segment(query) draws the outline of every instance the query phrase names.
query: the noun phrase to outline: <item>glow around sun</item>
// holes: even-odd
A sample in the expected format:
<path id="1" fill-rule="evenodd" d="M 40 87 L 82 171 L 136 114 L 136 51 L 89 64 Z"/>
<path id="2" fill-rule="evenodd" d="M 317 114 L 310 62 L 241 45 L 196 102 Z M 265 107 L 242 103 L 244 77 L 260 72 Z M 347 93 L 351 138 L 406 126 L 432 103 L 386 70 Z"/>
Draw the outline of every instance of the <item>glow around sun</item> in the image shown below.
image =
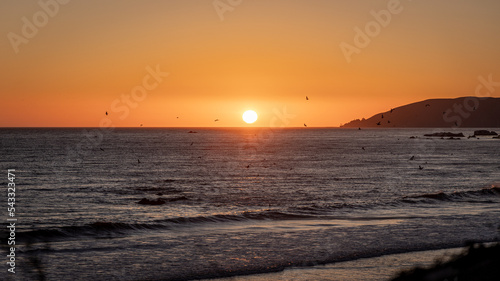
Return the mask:
<path id="1" fill-rule="evenodd" d="M 258 118 L 258 116 L 256 112 L 252 110 L 248 110 L 243 113 L 242 117 L 245 122 L 249 124 L 254 123 Z"/>

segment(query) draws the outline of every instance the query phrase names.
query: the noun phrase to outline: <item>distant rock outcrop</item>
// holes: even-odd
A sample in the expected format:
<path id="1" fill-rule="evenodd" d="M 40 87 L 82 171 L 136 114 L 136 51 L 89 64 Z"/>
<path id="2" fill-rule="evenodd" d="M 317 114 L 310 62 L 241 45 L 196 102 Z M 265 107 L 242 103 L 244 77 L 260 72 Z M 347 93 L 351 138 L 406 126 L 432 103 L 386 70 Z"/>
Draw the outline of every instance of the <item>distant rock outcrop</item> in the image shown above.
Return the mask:
<path id="1" fill-rule="evenodd" d="M 494 136 L 498 135 L 495 131 L 481 130 L 477 130 L 475 131 L 474 132 L 474 136 Z"/>
<path id="2" fill-rule="evenodd" d="M 402 128 L 406 127 L 415 128 L 440 128 L 453 127 L 486 128 L 500 128 L 500 98 L 461 97 L 454 99 L 430 99 L 406 105 L 388 110 L 388 111 L 379 113 L 367 119 L 357 119 L 343 125 L 340 127 L 351 128 L 362 128 L 367 127 L 388 128 L 397 127 Z"/>
<path id="3" fill-rule="evenodd" d="M 429 137 L 466 137 L 462 134 L 464 133 L 460 133 L 442 132 L 437 132 L 439 133 L 425 134 L 424 135 L 424 136 Z"/>

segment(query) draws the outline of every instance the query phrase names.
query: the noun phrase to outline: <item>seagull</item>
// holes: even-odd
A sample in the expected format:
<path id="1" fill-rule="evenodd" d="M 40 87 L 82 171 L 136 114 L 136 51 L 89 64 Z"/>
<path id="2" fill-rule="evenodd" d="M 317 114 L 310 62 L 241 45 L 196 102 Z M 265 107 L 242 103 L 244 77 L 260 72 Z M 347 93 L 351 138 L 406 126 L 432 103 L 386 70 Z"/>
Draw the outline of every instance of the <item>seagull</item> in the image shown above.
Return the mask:
<path id="1" fill-rule="evenodd" d="M 307 126 L 304 122 L 304 127 L 308 127 Z"/>
<path id="2" fill-rule="evenodd" d="M 179 119 L 179 117 L 176 117 L 176 119 Z"/>
<path id="3" fill-rule="evenodd" d="M 430 107 L 430 104 L 426 104 L 425 107 Z"/>
<path id="4" fill-rule="evenodd" d="M 381 116 L 382 120 L 384 117 L 383 113 Z"/>
<path id="5" fill-rule="evenodd" d="M 140 124 L 141 128 L 143 125 L 144 124 Z"/>
<path id="6" fill-rule="evenodd" d="M 390 123 L 390 121 L 389 119 L 387 123 Z"/>
<path id="7" fill-rule="evenodd" d="M 214 122 L 220 121 L 219 120 L 219 119 L 215 119 Z"/>
<path id="8" fill-rule="evenodd" d="M 419 169 L 422 170 L 423 168 L 423 167 L 419 165 Z"/>
<path id="9" fill-rule="evenodd" d="M 393 108 L 391 108 L 390 113 L 394 112 L 393 111 Z"/>
<path id="10" fill-rule="evenodd" d="M 108 114 L 107 110 L 105 113 L 106 117 Z"/>
<path id="11" fill-rule="evenodd" d="M 359 128 L 358 126 L 358 130 L 361 130 L 360 126 Z"/>
<path id="12" fill-rule="evenodd" d="M 309 100 L 308 96 L 306 96 L 306 100 Z"/>
<path id="13" fill-rule="evenodd" d="M 381 125 L 381 122 L 380 121 L 375 124 L 380 125 Z"/>

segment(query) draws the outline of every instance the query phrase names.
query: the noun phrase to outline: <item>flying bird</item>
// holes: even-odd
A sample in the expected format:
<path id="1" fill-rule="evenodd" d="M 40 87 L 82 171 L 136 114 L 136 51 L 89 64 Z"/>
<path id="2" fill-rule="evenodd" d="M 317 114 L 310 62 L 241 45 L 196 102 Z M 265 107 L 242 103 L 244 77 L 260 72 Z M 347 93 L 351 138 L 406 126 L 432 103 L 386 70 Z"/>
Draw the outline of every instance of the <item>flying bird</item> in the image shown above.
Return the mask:
<path id="1" fill-rule="evenodd" d="M 306 96 L 306 100 L 309 100 L 308 96 Z"/>
<path id="2" fill-rule="evenodd" d="M 144 124 L 140 124 L 141 128 L 143 125 Z"/>
<path id="3" fill-rule="evenodd" d="M 392 113 L 394 109 L 392 108 L 391 107 L 390 113 Z"/>
<path id="4" fill-rule="evenodd" d="M 381 116 L 382 120 L 384 117 L 383 113 Z"/>
<path id="5" fill-rule="evenodd" d="M 308 127 L 307 126 L 304 122 L 304 127 Z"/>
<path id="6" fill-rule="evenodd" d="M 105 113 L 106 117 L 108 114 L 107 110 Z"/>
<path id="7" fill-rule="evenodd" d="M 375 124 L 380 125 L 381 125 L 381 122 L 380 121 Z"/>
<path id="8" fill-rule="evenodd" d="M 215 119 L 214 122 L 220 121 L 219 120 L 219 119 Z"/>

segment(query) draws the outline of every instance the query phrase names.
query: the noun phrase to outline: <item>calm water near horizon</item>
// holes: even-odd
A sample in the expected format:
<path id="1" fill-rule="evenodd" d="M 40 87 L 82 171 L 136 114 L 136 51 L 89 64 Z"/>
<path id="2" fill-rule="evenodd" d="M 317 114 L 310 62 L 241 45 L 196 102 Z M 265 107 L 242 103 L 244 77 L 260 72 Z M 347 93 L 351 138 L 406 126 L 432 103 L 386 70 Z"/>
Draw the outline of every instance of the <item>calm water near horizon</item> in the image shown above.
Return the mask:
<path id="1" fill-rule="evenodd" d="M 2 128 L 0 134 L 3 176 L 2 185 L 7 186 L 7 169 L 15 169 L 17 230 L 16 277 L 28 280 L 43 276 L 49 280 L 186 280 L 278 271 L 288 267 L 316 265 L 387 254 L 462 246 L 467 241 L 497 241 L 500 236 L 500 140 L 485 137 L 456 140 L 423 137 L 425 133 L 452 131 L 472 135 L 475 129 L 466 128 L 442 129 L 337 129 L 191 128 L 124 128 L 102 135 L 95 135 L 96 129 L 44 128 L 16 129 Z M 163 205 L 142 205 L 137 203 L 143 198 L 166 201 Z M 6 243 L 2 243 L 2 255 L 7 255 Z M 9 233 L 1 231 L 2 242 Z M 4 223 L 8 214 L 3 211 Z"/>

